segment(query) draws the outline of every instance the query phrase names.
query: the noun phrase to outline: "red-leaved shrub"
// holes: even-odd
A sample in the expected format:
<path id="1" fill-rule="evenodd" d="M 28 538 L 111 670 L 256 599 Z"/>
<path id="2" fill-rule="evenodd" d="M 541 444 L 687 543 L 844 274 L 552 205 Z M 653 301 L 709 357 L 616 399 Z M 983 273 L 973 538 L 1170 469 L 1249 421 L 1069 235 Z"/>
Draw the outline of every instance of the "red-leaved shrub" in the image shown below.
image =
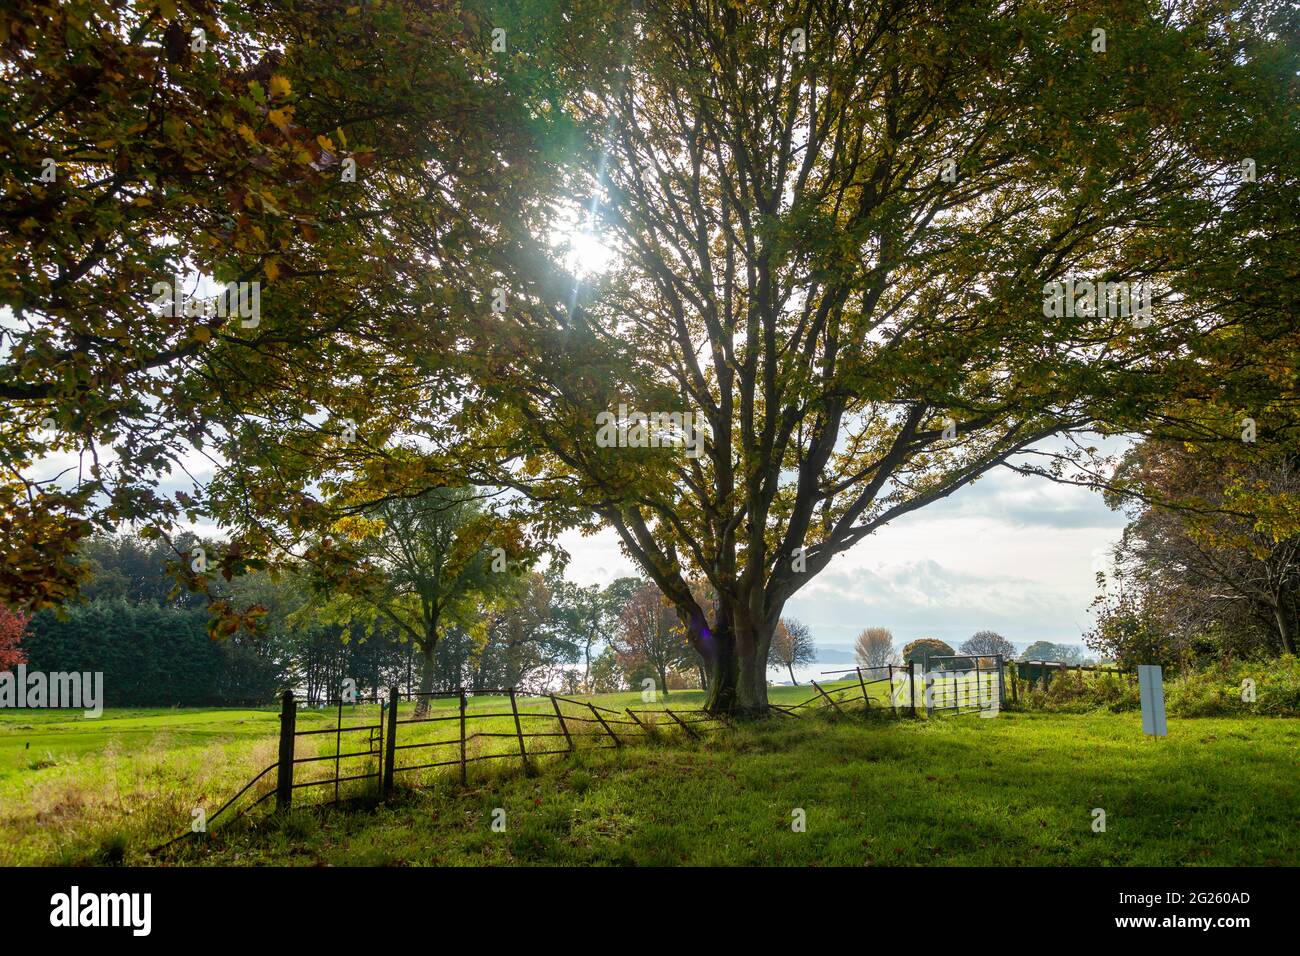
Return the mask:
<path id="1" fill-rule="evenodd" d="M 26 656 L 19 647 L 29 619 L 25 614 L 12 612 L 0 604 L 0 671 L 6 671 L 26 662 Z"/>

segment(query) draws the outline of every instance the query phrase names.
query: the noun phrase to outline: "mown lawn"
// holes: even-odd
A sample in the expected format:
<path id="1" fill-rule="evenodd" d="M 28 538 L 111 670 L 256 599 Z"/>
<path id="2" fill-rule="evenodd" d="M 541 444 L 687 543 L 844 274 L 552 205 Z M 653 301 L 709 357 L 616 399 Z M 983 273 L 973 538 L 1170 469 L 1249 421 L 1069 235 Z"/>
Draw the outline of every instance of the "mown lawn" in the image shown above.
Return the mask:
<path id="1" fill-rule="evenodd" d="M 778 719 L 690 740 L 676 730 L 614 750 L 580 745 L 576 755 L 536 758 L 531 777 L 511 758 L 473 764 L 464 790 L 451 772 L 399 774 L 399 797 L 376 805 L 363 794 L 347 810 L 304 809 L 278 819 L 260 809 L 230 826 L 217 825 L 204 844 L 187 841 L 151 859 L 145 851 L 187 827 L 192 807 L 215 807 L 275 757 L 275 711 L 109 711 L 98 721 L 10 712 L 0 715 L 0 863 L 444 865 L 509 864 L 768 865 L 1296 865 L 1300 859 L 1300 721 L 1263 718 L 1171 720 L 1168 740 L 1144 739 L 1138 714 L 1079 715 L 1004 713 L 993 720 L 970 716 L 926 720 Z M 637 693 L 592 698 L 603 707 L 644 709 Z M 303 712 L 299 727 L 333 726 L 327 713 Z M 780 688 L 775 695 L 791 703 L 809 696 L 806 688 Z M 673 694 L 667 705 L 689 711 L 696 704 L 688 692 Z M 1094 807 L 1106 811 L 1106 832 L 1093 832 Z M 805 832 L 791 829 L 795 810 L 803 810 Z M 334 736 L 314 737 L 328 754 Z M 484 744 L 503 748 L 514 742 L 492 737 Z"/>

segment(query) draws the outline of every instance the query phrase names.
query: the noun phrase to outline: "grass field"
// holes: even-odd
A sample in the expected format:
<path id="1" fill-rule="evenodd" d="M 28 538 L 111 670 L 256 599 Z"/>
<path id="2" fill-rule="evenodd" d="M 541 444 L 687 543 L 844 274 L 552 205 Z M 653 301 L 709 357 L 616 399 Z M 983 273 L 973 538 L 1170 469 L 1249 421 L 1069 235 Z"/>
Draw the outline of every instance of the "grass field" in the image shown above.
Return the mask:
<path id="1" fill-rule="evenodd" d="M 1168 740 L 1144 739 L 1137 714 L 946 716 L 928 720 L 778 719 L 690 740 L 677 730 L 615 750 L 579 744 L 578 754 L 535 759 L 535 774 L 525 777 L 516 759 L 472 764 L 467 789 L 447 773 L 398 774 L 400 796 L 380 806 L 361 798 L 348 811 L 305 808 L 275 819 L 262 806 L 231 826 L 217 825 L 205 845 L 187 841 L 151 860 L 145 851 L 188 828 L 193 807 L 212 810 L 275 758 L 278 715 L 274 710 L 108 710 L 98 721 L 65 712 L 0 711 L 0 864 L 165 863 L 204 864 L 693 864 L 1294 865 L 1300 862 L 1300 721 L 1263 718 L 1171 719 Z M 638 694 L 592 697 L 602 707 L 644 709 Z M 333 712 L 303 710 L 299 729 L 333 727 Z M 773 700 L 793 704 L 810 696 L 808 688 L 773 688 Z M 698 705 L 699 693 L 675 692 L 668 705 L 687 711 Z M 321 754 L 333 753 L 334 734 L 300 738 Z M 478 747 L 515 749 L 511 738 L 485 738 Z M 1106 810 L 1106 832 L 1093 832 L 1094 807 Z M 397 764 L 428 761 L 427 750 L 411 750 Z M 407 739 L 450 723 L 411 725 Z M 505 699 L 476 701 L 474 706 L 498 713 Z M 791 829 L 795 810 L 803 810 L 806 832 Z M 513 731 L 509 717 L 478 724 Z M 491 828 L 496 809 L 504 810 L 505 831 Z M 555 721 L 533 720 L 534 729 L 553 729 Z M 549 702 L 532 700 L 523 709 L 549 708 Z M 252 795 L 272 786 L 270 773 Z"/>

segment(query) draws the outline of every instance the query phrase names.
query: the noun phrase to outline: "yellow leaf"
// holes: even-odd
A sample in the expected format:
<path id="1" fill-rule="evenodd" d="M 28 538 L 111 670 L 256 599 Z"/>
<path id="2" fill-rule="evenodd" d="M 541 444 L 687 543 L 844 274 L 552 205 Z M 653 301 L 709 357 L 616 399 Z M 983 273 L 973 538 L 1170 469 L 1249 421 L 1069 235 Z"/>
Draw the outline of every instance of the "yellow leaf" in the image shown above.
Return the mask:
<path id="1" fill-rule="evenodd" d="M 193 335 L 194 339 L 202 343 L 210 342 L 211 336 L 211 331 L 207 326 L 199 325 L 194 328 Z"/>
<path id="2" fill-rule="evenodd" d="M 270 82 L 270 91 L 273 98 L 280 97 L 287 97 L 291 91 L 291 83 L 287 78 L 281 75 L 272 75 Z"/>
<path id="3" fill-rule="evenodd" d="M 270 110 L 268 114 L 268 119 L 282 132 L 287 132 L 288 127 L 292 116 L 292 106 Z"/>
<path id="4" fill-rule="evenodd" d="M 273 257 L 266 261 L 264 268 L 265 273 L 269 281 L 275 281 L 279 276 L 281 271 L 277 259 Z"/>

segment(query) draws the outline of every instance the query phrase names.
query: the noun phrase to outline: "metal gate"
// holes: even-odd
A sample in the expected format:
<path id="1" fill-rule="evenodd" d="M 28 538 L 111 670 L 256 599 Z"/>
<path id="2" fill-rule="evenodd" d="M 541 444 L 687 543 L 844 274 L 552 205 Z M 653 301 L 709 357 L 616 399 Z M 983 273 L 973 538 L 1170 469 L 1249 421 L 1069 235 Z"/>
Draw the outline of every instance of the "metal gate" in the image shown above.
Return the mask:
<path id="1" fill-rule="evenodd" d="M 919 690 L 922 695 L 927 714 L 945 710 L 960 714 L 978 713 L 984 716 L 992 716 L 1001 710 L 1005 702 L 1004 660 L 1000 655 L 989 658 L 972 655 L 941 655 L 924 658 Z"/>

